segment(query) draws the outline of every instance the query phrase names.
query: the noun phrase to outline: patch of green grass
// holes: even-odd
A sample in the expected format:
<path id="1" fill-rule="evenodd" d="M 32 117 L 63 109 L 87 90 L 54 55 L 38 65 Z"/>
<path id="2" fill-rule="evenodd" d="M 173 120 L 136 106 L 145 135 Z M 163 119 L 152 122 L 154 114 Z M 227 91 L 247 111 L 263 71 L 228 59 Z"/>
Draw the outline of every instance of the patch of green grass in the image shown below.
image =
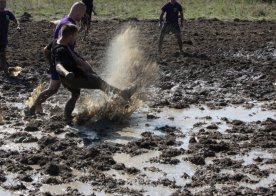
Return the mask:
<path id="1" fill-rule="evenodd" d="M 258 20 L 266 19 L 267 20 L 276 20 L 276 0 L 179 0 L 185 9 L 185 18 L 197 18 L 201 17 L 210 18 L 216 18 L 225 20 L 239 18 L 239 19 Z M 168 1 L 164 0 L 129 0 L 125 1 L 119 0 L 112 0 L 106 1 L 98 0 L 94 0 L 96 9 L 99 15 L 98 17 L 106 19 L 111 18 L 128 18 L 135 17 L 141 19 L 158 19 L 159 17 L 161 6 Z M 69 0 L 64 1 L 60 0 L 9 0 L 8 5 L 17 15 L 21 15 L 24 11 L 32 14 L 36 20 L 47 19 L 55 19 L 68 14 L 71 5 L 77 1 Z"/>

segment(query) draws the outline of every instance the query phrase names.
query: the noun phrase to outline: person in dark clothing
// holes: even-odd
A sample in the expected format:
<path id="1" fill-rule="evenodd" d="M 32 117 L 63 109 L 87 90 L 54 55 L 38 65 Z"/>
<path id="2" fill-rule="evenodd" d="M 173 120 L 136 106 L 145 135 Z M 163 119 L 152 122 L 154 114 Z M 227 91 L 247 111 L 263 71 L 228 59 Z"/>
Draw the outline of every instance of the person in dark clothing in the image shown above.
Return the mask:
<path id="1" fill-rule="evenodd" d="M 10 77 L 8 65 L 6 58 L 6 49 L 8 42 L 8 33 L 9 25 L 10 21 L 13 21 L 16 25 L 17 23 L 17 30 L 20 31 L 20 28 L 19 23 L 13 13 L 5 9 L 6 7 L 6 0 L 0 0 L 0 71 L 4 70 L 5 74 Z"/>
<path id="2" fill-rule="evenodd" d="M 135 90 L 135 88 L 123 90 L 120 90 L 110 85 L 103 80 L 92 70 L 91 66 L 85 61 L 74 51 L 70 48 L 70 44 L 74 43 L 77 37 L 78 32 L 78 28 L 74 25 L 64 25 L 62 28 L 62 34 L 60 38 L 50 43 L 51 50 L 54 64 L 59 75 L 62 84 L 66 88 L 71 92 L 71 97 L 66 104 L 64 113 L 66 122 L 70 123 L 72 119 L 72 113 L 75 107 L 76 102 L 79 98 L 81 89 L 99 89 L 107 93 L 112 92 L 120 95 L 124 98 L 127 99 L 131 97 Z"/>
<path id="3" fill-rule="evenodd" d="M 97 14 L 95 11 L 94 7 L 93 0 L 82 0 L 82 1 L 86 6 L 86 13 L 82 20 L 82 28 L 85 28 L 85 37 L 84 37 L 85 39 L 91 26 L 92 13 L 93 11 L 94 15 L 98 15 Z"/>
<path id="4" fill-rule="evenodd" d="M 160 26 L 162 27 L 159 40 L 158 51 L 160 55 L 162 51 L 162 46 L 164 38 L 165 35 L 171 32 L 176 36 L 179 47 L 180 53 L 183 53 L 182 41 L 181 36 L 181 31 L 179 23 L 179 17 L 180 15 L 181 23 L 181 28 L 183 27 L 184 19 L 183 13 L 183 9 L 181 5 L 175 0 L 169 0 L 171 1 L 167 3 L 162 7 L 162 11 L 160 17 Z M 164 16 L 166 12 L 166 18 L 164 24 L 163 22 Z"/>
<path id="5" fill-rule="evenodd" d="M 58 74 L 53 64 L 51 56 L 51 48 L 45 47 L 44 49 L 44 53 L 50 65 L 50 73 L 51 75 L 49 87 L 47 89 L 40 93 L 33 106 L 29 109 L 29 114 L 33 116 L 36 112 L 41 113 L 43 112 L 42 103 L 43 103 L 50 97 L 57 93 L 61 85 L 61 82 Z M 60 36 L 61 32 L 61 28 L 66 24 L 75 24 L 80 21 L 83 17 L 86 9 L 84 4 L 81 2 L 77 2 L 72 5 L 69 15 L 64 17 L 60 20 L 58 21 L 54 21 L 53 24 L 55 26 L 54 36 L 53 34 L 54 39 L 58 39 Z M 75 44 L 74 42 L 71 47 L 74 48 Z"/>

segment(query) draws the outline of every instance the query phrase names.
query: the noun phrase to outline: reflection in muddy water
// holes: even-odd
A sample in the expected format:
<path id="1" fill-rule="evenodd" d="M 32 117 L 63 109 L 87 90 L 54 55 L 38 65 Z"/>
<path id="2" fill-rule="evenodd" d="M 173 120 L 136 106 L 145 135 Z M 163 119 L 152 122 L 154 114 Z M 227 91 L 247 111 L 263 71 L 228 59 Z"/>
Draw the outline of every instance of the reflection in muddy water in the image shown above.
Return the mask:
<path id="1" fill-rule="evenodd" d="M 239 106 L 237 107 L 231 106 L 216 110 L 212 110 L 205 106 L 198 107 L 194 106 L 188 109 L 184 109 L 180 110 L 167 108 L 150 108 L 146 106 L 141 107 L 132 115 L 128 121 L 122 122 L 102 121 L 83 126 L 77 125 L 72 127 L 68 126 L 64 128 L 64 132 L 59 134 L 49 133 L 45 133 L 41 130 L 30 134 L 39 139 L 46 135 L 50 135 L 66 141 L 66 133 L 75 133 L 84 141 L 77 147 L 90 146 L 94 146 L 99 143 L 108 142 L 119 144 L 127 144 L 142 138 L 141 134 L 146 131 L 159 136 L 167 136 L 167 133 L 157 128 L 166 126 L 175 127 L 179 130 L 174 133 L 179 136 L 176 140 L 182 142 L 174 148 L 188 150 L 192 136 L 197 133 L 203 128 L 207 130 L 209 125 L 216 125 L 219 132 L 226 135 L 225 129 L 230 129 L 233 125 L 220 119 L 227 118 L 230 122 L 237 119 L 246 122 L 262 121 L 268 118 L 275 119 L 275 112 L 271 111 L 263 111 L 260 104 L 254 107 L 249 110 Z M 113 169 L 104 172 L 104 175 L 127 182 L 121 187 L 141 191 L 145 194 L 153 196 L 166 195 L 172 194 L 175 190 L 169 186 L 165 186 L 159 181 L 168 180 L 172 182 L 177 186 L 185 186 L 192 182 L 191 177 L 195 176 L 196 171 L 201 167 L 193 164 L 185 159 L 189 154 L 180 155 L 172 158 L 181 161 L 175 165 L 159 163 L 151 160 L 159 159 L 162 152 L 157 150 L 146 150 L 148 151 L 137 156 L 130 156 L 130 154 L 120 153 L 114 153 L 113 158 L 117 164 L 123 163 L 128 168 L 134 167 L 140 171 L 137 175 L 128 174 L 124 171 L 120 171 Z M 70 190 L 77 189 L 81 194 L 88 195 L 94 194 L 99 195 L 108 195 L 104 192 L 97 192 L 92 189 L 98 188 L 92 186 L 90 182 L 84 183 L 77 181 L 68 184 L 52 185 L 43 184 L 40 188 L 40 192 L 49 192 L 52 194 L 66 194 Z M 255 163 L 254 159 L 259 157 L 263 159 L 273 159 L 276 155 L 271 152 L 255 149 L 243 155 L 234 155 L 230 157 L 236 160 L 244 160 L 243 165 L 246 166 Z M 0 147 L 1 150 L 20 151 L 18 152 L 35 150 L 39 149 L 38 143 L 15 143 L 11 140 L 7 139 Z M 270 174 L 267 178 L 255 179 L 254 175 L 246 174 L 251 179 L 260 181 L 255 184 L 251 184 L 243 183 L 242 186 L 254 189 L 261 187 L 268 187 L 275 179 L 275 174 Z M 17 133 L 19 129 L 4 125 L 0 130 L 0 138 L 7 138 L 10 134 Z M 43 174 L 33 172 L 31 175 L 33 179 L 33 183 L 40 183 Z M 86 176 L 85 172 L 81 172 L 73 169 L 72 174 L 77 177 Z M 206 165 L 214 165 L 213 160 L 217 158 L 210 157 L 205 159 Z M 222 170 L 220 174 L 231 175 L 235 174 L 234 170 L 228 170 Z M 203 186 L 203 188 L 190 189 L 192 193 L 197 193 L 204 190 L 209 186 Z M 17 183 L 16 179 L 7 176 L 7 183 Z M 0 195 L 10 195 L 9 192 L 0 189 Z M 37 165 L 30 166 L 36 171 L 42 168 Z M 218 189 L 223 188 L 224 185 L 217 184 Z M 63 152 L 56 152 L 55 155 L 60 156 Z M 267 166 L 259 166 L 267 170 Z M 227 142 L 227 140 L 220 139 L 220 141 Z M 274 164 L 270 168 L 275 169 Z"/>
<path id="2" fill-rule="evenodd" d="M 0 188 L 0 195 L 3 196 L 12 196 L 12 194 L 8 192 L 3 190 L 3 189 Z"/>
<path id="3" fill-rule="evenodd" d="M 79 193 L 86 195 L 92 195 L 94 192 L 91 185 L 89 183 L 73 182 L 72 183 L 57 185 L 44 185 L 39 189 L 43 192 L 50 192 L 52 194 L 65 194 L 69 188 L 70 189 L 72 190 L 76 189 L 80 192 Z"/>
<path id="4" fill-rule="evenodd" d="M 121 123 L 107 122 L 92 124 L 89 126 L 79 126 L 75 127 L 87 139 L 91 138 L 92 142 L 98 139 L 108 140 L 107 141 L 124 144 L 130 141 L 141 138 L 141 133 L 145 131 L 150 131 L 158 135 L 162 135 L 163 133 L 155 129 L 166 126 L 172 126 L 181 130 L 184 135 L 200 129 L 193 126 L 197 123 L 203 123 L 207 124 L 199 128 L 203 128 L 212 123 L 218 123 L 218 132 L 224 133 L 229 126 L 220 119 L 225 117 L 230 120 L 234 120 L 238 119 L 245 122 L 251 122 L 260 120 L 264 120 L 268 118 L 275 118 L 276 116 L 275 112 L 271 111 L 264 111 L 259 107 L 255 107 L 250 109 L 246 109 L 240 106 L 237 107 L 231 106 L 218 110 L 211 110 L 204 106 L 204 110 L 194 106 L 188 109 L 182 109 L 180 110 L 168 108 L 152 109 L 145 106 L 140 108 L 132 115 L 127 123 Z M 186 149 L 188 148 L 189 135 L 185 135 L 188 136 L 181 139 L 183 143 L 181 148 Z M 148 114 L 152 115 L 156 118 L 148 119 Z"/>
<path id="5" fill-rule="evenodd" d="M 133 157 L 132 157 L 127 154 L 115 154 L 113 158 L 118 163 L 123 163 L 127 167 L 134 167 L 138 169 L 143 173 L 139 174 L 143 176 L 145 180 L 156 181 L 163 179 L 168 179 L 172 181 L 175 181 L 176 185 L 183 186 L 188 182 L 182 177 L 185 173 L 189 175 L 187 176 L 192 176 L 195 172 L 196 167 L 188 162 L 180 162 L 179 164 L 175 165 L 164 164 L 154 163 L 150 161 L 153 158 L 158 157 L 161 153 L 158 151 L 149 151 L 149 152 Z M 173 191 L 160 185 L 155 186 L 157 187 L 152 187 L 147 185 L 143 186 L 137 182 L 137 177 L 120 172 L 121 171 L 112 170 L 112 172 L 107 172 L 107 174 L 116 176 L 116 178 L 126 180 L 129 188 L 137 189 L 137 187 L 146 191 L 147 194 L 152 195 L 158 195 L 155 193 L 164 193 L 166 196 L 165 192 L 169 192 Z M 153 171 L 148 170 L 148 168 L 154 168 Z M 175 157 L 180 159 L 183 157 L 181 156 Z M 167 190 L 164 192 L 162 191 Z"/>
<path id="6" fill-rule="evenodd" d="M 235 160 L 244 160 L 243 165 L 249 165 L 254 163 L 255 162 L 254 159 L 259 158 L 257 157 L 265 159 L 270 159 L 274 157 L 276 157 L 276 154 L 274 154 L 264 151 L 258 150 L 254 150 L 245 155 L 244 156 L 238 155 L 235 157 Z"/>
<path id="7" fill-rule="evenodd" d="M 20 151 L 18 152 L 25 151 L 30 151 L 34 149 L 38 149 L 39 148 L 37 143 L 7 143 L 9 144 L 2 145 L 0 148 L 0 150 L 13 151 Z"/>
<path id="8" fill-rule="evenodd" d="M 276 181 L 276 174 L 268 174 L 270 175 L 266 178 L 261 179 L 258 183 L 254 184 L 243 183 L 241 184 L 242 186 L 250 188 L 255 190 L 256 189 L 262 187 L 266 187 L 266 188 L 270 186 L 268 185 L 272 185 L 270 184 Z"/>

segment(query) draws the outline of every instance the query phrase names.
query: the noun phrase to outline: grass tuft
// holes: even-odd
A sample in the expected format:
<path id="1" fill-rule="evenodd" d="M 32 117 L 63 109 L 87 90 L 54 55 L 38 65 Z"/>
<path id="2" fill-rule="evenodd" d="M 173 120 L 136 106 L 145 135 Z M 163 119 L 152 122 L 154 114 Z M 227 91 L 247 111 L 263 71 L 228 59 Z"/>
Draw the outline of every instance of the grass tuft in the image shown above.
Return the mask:
<path id="1" fill-rule="evenodd" d="M 238 18 L 240 19 L 255 20 L 276 20 L 276 0 L 178 0 L 185 7 L 185 17 L 190 19 L 202 17 L 207 18 L 216 18 L 226 20 Z M 107 19 L 114 18 L 120 18 L 122 19 L 135 17 L 141 19 L 157 19 L 160 13 L 160 9 L 163 4 L 167 2 L 166 0 L 130 0 L 126 1 L 118 0 L 112 0 L 106 1 L 98 0 L 94 0 L 96 9 L 99 15 L 99 18 Z M 56 19 L 67 14 L 72 4 L 77 1 L 73 0 L 60 1 L 62 0 L 8 0 L 8 7 L 18 15 L 20 15 L 25 12 L 28 12 L 32 14 L 36 20 L 47 19 Z"/>

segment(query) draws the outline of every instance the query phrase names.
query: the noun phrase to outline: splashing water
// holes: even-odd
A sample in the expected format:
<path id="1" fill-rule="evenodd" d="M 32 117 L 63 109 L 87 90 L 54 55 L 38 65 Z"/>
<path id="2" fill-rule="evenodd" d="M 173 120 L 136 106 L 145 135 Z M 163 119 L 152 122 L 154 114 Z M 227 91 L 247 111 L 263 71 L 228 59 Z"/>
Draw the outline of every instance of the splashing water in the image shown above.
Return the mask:
<path id="1" fill-rule="evenodd" d="M 141 88 L 153 84 L 157 77 L 158 67 L 156 63 L 153 63 L 147 59 L 145 57 L 144 53 L 139 44 L 139 30 L 134 27 L 125 27 L 119 35 L 115 37 L 111 43 L 107 53 L 106 69 L 105 73 L 107 74 L 106 79 L 110 84 L 114 85 L 119 88 L 125 88 L 134 83 Z"/>
<path id="2" fill-rule="evenodd" d="M 1 114 L 0 112 L 0 125 L 3 125 L 4 123 L 4 119 L 2 115 Z"/>
<path id="3" fill-rule="evenodd" d="M 9 67 L 8 70 L 11 76 L 16 77 L 22 72 L 22 68 L 18 66 L 14 67 Z"/>
<path id="4" fill-rule="evenodd" d="M 126 119 L 139 107 L 141 95 L 146 93 L 147 87 L 154 84 L 157 79 L 158 69 L 158 65 L 145 58 L 145 55 L 139 44 L 139 31 L 137 28 L 128 26 L 121 31 L 112 41 L 107 51 L 104 75 L 104 79 L 110 84 L 123 90 L 131 85 L 137 86 L 137 91 L 128 102 L 117 95 L 105 96 L 101 94 L 96 98 L 90 95 L 86 95 L 82 100 L 81 109 L 78 119 L 80 121 L 85 121 L 92 118 L 99 120 L 101 119 L 116 120 Z"/>
<path id="5" fill-rule="evenodd" d="M 33 91 L 31 94 L 31 96 L 26 100 L 25 105 L 29 108 L 31 108 L 34 104 L 36 100 L 40 94 L 45 88 L 45 84 L 39 84 Z"/>

